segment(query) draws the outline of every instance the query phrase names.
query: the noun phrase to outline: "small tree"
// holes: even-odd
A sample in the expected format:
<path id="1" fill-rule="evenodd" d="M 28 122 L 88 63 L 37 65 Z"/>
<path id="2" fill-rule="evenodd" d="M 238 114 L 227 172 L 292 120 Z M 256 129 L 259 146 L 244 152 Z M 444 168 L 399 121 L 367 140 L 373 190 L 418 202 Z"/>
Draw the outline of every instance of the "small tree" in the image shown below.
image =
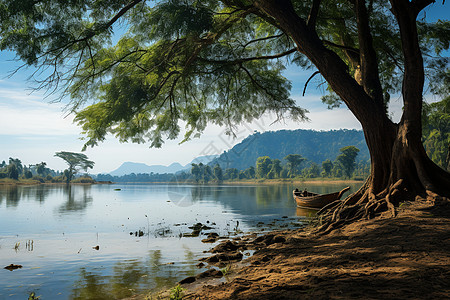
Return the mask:
<path id="1" fill-rule="evenodd" d="M 323 177 L 330 177 L 332 169 L 333 169 L 333 163 L 328 159 L 322 162 L 322 164 L 323 173 Z"/>
<path id="2" fill-rule="evenodd" d="M 17 166 L 14 164 L 10 164 L 7 169 L 7 173 L 9 178 L 13 179 L 18 180 L 19 174 Z"/>
<path id="3" fill-rule="evenodd" d="M 280 173 L 282 169 L 281 162 L 279 159 L 276 159 L 272 160 L 271 168 L 269 172 L 267 177 L 270 178 L 278 178 L 280 177 Z"/>
<path id="4" fill-rule="evenodd" d="M 213 172 L 212 168 L 208 165 L 204 165 L 203 170 L 203 181 L 204 183 L 208 183 L 212 178 L 213 176 Z"/>
<path id="5" fill-rule="evenodd" d="M 306 169 L 303 172 L 304 177 L 309 178 L 314 178 L 319 177 L 320 173 L 320 167 L 315 163 L 311 163 L 311 165 Z"/>
<path id="6" fill-rule="evenodd" d="M 213 170 L 213 173 L 218 182 L 222 182 L 223 180 L 223 171 L 219 164 L 216 164 Z"/>
<path id="7" fill-rule="evenodd" d="M 44 176 L 46 171 L 46 165 L 48 165 L 44 162 L 42 162 L 36 165 L 36 171 L 39 175 Z"/>
<path id="8" fill-rule="evenodd" d="M 298 169 L 302 162 L 306 160 L 305 158 L 298 154 L 290 154 L 283 158 L 289 163 L 287 163 L 288 171 L 289 171 L 288 174 L 289 177 L 295 177 L 298 173 Z"/>
<path id="9" fill-rule="evenodd" d="M 450 145 L 450 95 L 441 101 L 430 104 L 424 103 L 423 115 L 422 119 L 424 124 L 423 131 L 424 145 L 429 156 L 434 162 L 444 169 L 450 172 L 450 165 L 448 159 L 450 152 L 449 153 Z M 450 92 L 450 88 L 448 88 L 448 92 Z"/>
<path id="10" fill-rule="evenodd" d="M 270 167 L 272 163 L 272 161 L 269 156 L 261 156 L 263 157 L 258 157 L 256 163 L 256 177 L 259 178 L 266 178 L 270 170 Z"/>
<path id="11" fill-rule="evenodd" d="M 255 178 L 255 173 L 256 175 L 255 168 L 256 167 L 251 166 L 244 171 L 244 172 L 246 176 L 246 178 L 250 179 Z"/>
<path id="12" fill-rule="evenodd" d="M 192 166 L 191 170 L 191 174 L 193 175 L 195 181 L 198 182 L 199 182 L 199 181 L 201 177 L 201 169 L 198 164 L 192 163 L 191 166 Z"/>
<path id="13" fill-rule="evenodd" d="M 10 156 L 9 161 L 9 165 L 15 165 L 17 170 L 18 176 L 20 176 L 22 174 L 23 170 L 23 166 L 21 160 L 17 158 L 11 158 Z"/>
<path id="14" fill-rule="evenodd" d="M 354 146 L 348 146 L 340 149 L 341 154 L 338 156 L 336 160 L 342 165 L 344 171 L 347 178 L 350 178 L 354 170 L 355 166 L 355 160 L 357 155 L 360 150 Z"/>
<path id="15" fill-rule="evenodd" d="M 88 158 L 85 154 L 61 151 L 62 152 L 56 152 L 54 156 L 58 157 L 64 160 L 68 164 L 69 168 L 64 171 L 65 178 L 67 183 L 71 181 L 76 173 L 80 170 L 84 170 L 87 172 L 88 169 L 92 169 L 95 163 L 92 161 L 88 160 Z"/>
<path id="16" fill-rule="evenodd" d="M 224 176 L 226 179 L 233 180 L 238 178 L 239 176 L 239 171 L 235 168 L 227 168 L 225 172 L 225 176 Z"/>

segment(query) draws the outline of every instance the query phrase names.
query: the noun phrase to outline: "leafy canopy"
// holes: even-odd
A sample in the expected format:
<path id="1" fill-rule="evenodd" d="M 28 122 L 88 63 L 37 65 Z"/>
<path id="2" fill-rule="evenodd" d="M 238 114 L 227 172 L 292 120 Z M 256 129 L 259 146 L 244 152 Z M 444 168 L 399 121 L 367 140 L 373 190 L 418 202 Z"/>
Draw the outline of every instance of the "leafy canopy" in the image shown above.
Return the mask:
<path id="1" fill-rule="evenodd" d="M 155 147 L 161 146 L 164 138 L 174 139 L 180 134 L 182 125 L 186 128 L 184 141 L 202 133 L 208 123 L 223 125 L 231 132 L 236 124 L 257 118 L 267 111 L 275 112 L 279 118 L 285 116 L 298 120 L 306 120 L 306 110 L 299 108 L 290 96 L 291 82 L 282 75 L 287 64 L 294 64 L 314 72 L 312 64 L 296 48 L 290 37 L 282 31 L 276 21 L 267 17 L 254 5 L 254 1 L 170 0 L 149 1 L 85 0 L 14 1 L 0 0 L 0 48 L 13 50 L 28 65 L 36 66 L 40 75 L 37 88 L 62 89 L 62 96 L 69 95 L 72 100 L 69 109 L 76 114 L 76 122 L 82 126 L 86 139 L 85 147 L 97 145 L 109 134 L 115 135 L 120 141 L 149 142 Z M 323 0 L 312 2 L 321 4 L 314 25 L 321 42 L 340 56 L 349 72 L 358 81 L 360 71 L 358 29 L 352 1 Z M 400 90 L 403 64 L 399 32 L 387 1 L 370 1 L 367 7 L 385 106 L 393 93 Z M 431 90 L 436 92 L 440 84 L 443 70 L 448 70 L 448 58 L 441 56 L 449 47 L 450 26 L 447 20 L 432 24 L 419 19 L 420 42 L 424 51 L 427 74 L 435 86 Z M 311 2 L 298 0 L 292 2 L 298 15 L 305 20 L 310 17 Z M 329 93 L 322 100 L 331 107 L 340 106 L 340 99 L 329 89 Z"/>
<path id="2" fill-rule="evenodd" d="M 62 151 L 60 152 L 56 152 L 54 156 L 58 157 L 64 160 L 68 165 L 69 169 L 68 169 L 71 174 L 71 176 L 76 173 L 80 170 L 84 170 L 87 171 L 88 169 L 92 169 L 95 163 L 92 161 L 88 160 L 88 157 L 84 154 L 82 153 L 78 153 Z"/>

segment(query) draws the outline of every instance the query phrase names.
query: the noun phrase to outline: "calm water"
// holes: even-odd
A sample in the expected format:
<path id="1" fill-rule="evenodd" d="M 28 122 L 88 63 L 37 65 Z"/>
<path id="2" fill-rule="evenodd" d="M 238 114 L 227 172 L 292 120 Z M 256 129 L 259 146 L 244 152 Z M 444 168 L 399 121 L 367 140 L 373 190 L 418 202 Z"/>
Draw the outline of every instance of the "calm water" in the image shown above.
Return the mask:
<path id="1" fill-rule="evenodd" d="M 137 184 L 115 185 L 67 186 L 36 186 L 0 187 L 0 299 L 26 299 L 32 291 L 43 299 L 118 299 L 138 293 L 173 287 L 181 279 L 205 271 L 196 267 L 199 258 L 205 256 L 203 252 L 216 244 L 201 243 L 206 233 L 214 231 L 223 236 L 232 236 L 244 232 L 270 230 L 298 226 L 309 212 L 297 210 L 291 194 L 293 186 L 287 185 L 265 186 L 209 186 Z M 187 227 L 199 222 L 211 226 L 211 230 L 204 231 L 197 237 L 186 237 L 193 231 Z M 312 186 L 308 190 L 324 193 L 340 190 L 342 185 Z M 10 271 L 2 268 L 11 264 L 23 265 L 21 269 Z M 351 190 L 356 191 L 357 184 Z"/>

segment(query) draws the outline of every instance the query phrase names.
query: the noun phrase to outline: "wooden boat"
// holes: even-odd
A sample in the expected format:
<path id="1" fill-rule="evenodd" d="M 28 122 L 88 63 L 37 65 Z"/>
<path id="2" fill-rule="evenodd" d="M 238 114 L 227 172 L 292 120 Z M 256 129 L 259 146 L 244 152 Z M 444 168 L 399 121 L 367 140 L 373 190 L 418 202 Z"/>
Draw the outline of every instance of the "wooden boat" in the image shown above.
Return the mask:
<path id="1" fill-rule="evenodd" d="M 350 189 L 350 187 L 346 187 L 340 191 L 328 194 L 319 194 L 311 192 L 295 190 L 293 191 L 293 195 L 298 207 L 303 207 L 316 209 L 320 209 L 326 205 L 341 198 L 344 193 Z"/>

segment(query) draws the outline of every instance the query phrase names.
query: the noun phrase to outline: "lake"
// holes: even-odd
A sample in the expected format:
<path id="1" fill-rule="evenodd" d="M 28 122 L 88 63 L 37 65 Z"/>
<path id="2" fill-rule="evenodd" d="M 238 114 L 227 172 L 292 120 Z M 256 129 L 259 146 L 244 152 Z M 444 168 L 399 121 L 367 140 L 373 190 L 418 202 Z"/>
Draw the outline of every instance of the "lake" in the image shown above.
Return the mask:
<path id="1" fill-rule="evenodd" d="M 0 186 L 0 299 L 26 299 L 32 291 L 43 299 L 119 299 L 135 294 L 171 288 L 181 279 L 195 275 L 206 269 L 197 269 L 198 259 L 208 255 L 205 251 L 217 244 L 201 243 L 208 232 L 216 232 L 222 236 L 235 236 L 250 232 L 261 232 L 302 226 L 311 211 L 298 210 L 292 197 L 293 185 L 260 185 L 248 186 L 236 185 L 202 186 L 179 183 L 171 185 L 161 184 L 124 184 L 72 185 Z M 340 190 L 345 185 L 339 184 L 303 185 L 296 187 L 322 193 Z M 201 231 L 200 236 L 192 236 L 192 230 L 188 227 L 200 222 L 214 229 Z M 21 265 L 22 268 L 11 271 L 2 268 L 11 264 Z M 352 191 L 356 191 L 360 184 L 351 184 Z"/>

